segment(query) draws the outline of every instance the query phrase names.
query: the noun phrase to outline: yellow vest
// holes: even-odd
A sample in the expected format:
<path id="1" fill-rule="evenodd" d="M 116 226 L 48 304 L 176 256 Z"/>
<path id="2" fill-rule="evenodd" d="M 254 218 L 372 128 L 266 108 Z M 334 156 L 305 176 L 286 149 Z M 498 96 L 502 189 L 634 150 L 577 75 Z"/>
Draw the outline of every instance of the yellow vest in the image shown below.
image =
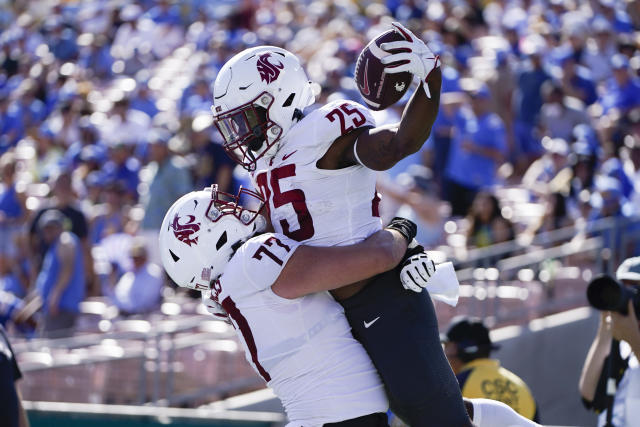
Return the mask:
<path id="1" fill-rule="evenodd" d="M 485 398 L 500 401 L 508 405 L 521 415 L 532 420 L 536 413 L 536 403 L 529 388 L 520 377 L 500 366 L 499 360 L 483 358 L 474 360 L 466 364 L 458 375 L 463 396 L 467 398 Z"/>

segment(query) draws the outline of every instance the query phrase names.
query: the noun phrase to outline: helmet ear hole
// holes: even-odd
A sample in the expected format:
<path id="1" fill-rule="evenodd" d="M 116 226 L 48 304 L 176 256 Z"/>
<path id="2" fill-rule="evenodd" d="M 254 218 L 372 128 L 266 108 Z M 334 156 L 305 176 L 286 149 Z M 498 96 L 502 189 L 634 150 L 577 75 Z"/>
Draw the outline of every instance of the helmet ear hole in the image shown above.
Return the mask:
<path id="1" fill-rule="evenodd" d="M 287 99 L 285 101 L 282 106 L 283 107 L 288 107 L 292 104 L 295 97 L 295 93 L 291 93 Z"/>
<path id="2" fill-rule="evenodd" d="M 225 230 L 218 240 L 218 241 L 216 244 L 216 250 L 220 250 L 220 249 L 223 245 L 227 243 L 227 234 L 226 230 Z"/>

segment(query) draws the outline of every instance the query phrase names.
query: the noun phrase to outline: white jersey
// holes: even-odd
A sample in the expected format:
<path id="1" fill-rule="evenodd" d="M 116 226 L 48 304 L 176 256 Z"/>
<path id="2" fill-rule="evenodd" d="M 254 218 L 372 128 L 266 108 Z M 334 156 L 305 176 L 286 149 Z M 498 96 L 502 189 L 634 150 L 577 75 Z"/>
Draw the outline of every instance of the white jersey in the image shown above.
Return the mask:
<path id="1" fill-rule="evenodd" d="M 316 163 L 327 151 L 336 139 L 356 128 L 376 125 L 369 109 L 353 101 L 338 100 L 313 111 L 292 127 L 280 144 L 277 154 L 272 158 L 260 158 L 252 177 L 266 200 L 274 230 L 297 241 L 320 246 L 345 245 L 359 242 L 383 227 L 378 212 L 379 197 L 375 190 L 376 173 L 360 164 L 337 170 L 318 169 Z"/>
<path id="2" fill-rule="evenodd" d="M 376 412 L 386 412 L 388 404 L 379 376 L 363 347 L 353 337 L 342 308 L 327 292 L 316 293 L 296 299 L 285 299 L 275 294 L 271 288 L 299 244 L 283 235 L 268 233 L 249 239 L 232 257 L 218 281 L 212 286 L 212 298 L 218 301 L 228 313 L 244 346 L 246 358 L 281 400 L 290 420 L 306 427 L 311 427 L 353 418 Z"/>

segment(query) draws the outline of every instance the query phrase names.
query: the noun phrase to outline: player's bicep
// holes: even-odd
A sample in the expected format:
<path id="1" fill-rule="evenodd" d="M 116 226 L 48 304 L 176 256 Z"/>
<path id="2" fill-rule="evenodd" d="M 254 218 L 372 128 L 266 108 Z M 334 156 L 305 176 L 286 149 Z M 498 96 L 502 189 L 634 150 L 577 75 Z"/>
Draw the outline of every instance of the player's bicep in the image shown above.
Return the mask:
<path id="1" fill-rule="evenodd" d="M 361 105 L 351 101 L 338 101 L 327 105 L 323 109 L 324 120 L 318 125 L 323 138 L 332 140 L 330 147 L 317 162 L 318 169 L 339 169 L 359 164 L 375 170 L 383 170 L 395 165 L 397 154 L 391 142 L 398 125 L 377 127 L 370 111 Z"/>
<path id="2" fill-rule="evenodd" d="M 400 149 L 401 147 L 394 140 L 398 129 L 397 124 L 367 129 L 358 135 L 354 142 L 353 148 L 351 151 L 354 161 L 372 170 L 387 170 L 393 166 L 404 157 L 404 153 Z"/>

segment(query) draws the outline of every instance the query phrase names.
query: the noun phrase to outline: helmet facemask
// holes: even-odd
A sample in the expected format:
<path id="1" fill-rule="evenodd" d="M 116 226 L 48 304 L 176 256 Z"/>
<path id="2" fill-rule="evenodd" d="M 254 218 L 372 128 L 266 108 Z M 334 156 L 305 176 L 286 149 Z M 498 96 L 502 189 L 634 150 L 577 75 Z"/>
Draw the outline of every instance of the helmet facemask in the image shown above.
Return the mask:
<path id="1" fill-rule="evenodd" d="M 281 138 L 283 129 L 269 118 L 269 110 L 274 101 L 274 97 L 267 92 L 263 92 L 250 102 L 218 115 L 213 115 L 217 127 L 224 140 L 223 147 L 233 160 L 240 164 L 249 171 L 255 170 L 256 161 L 272 150 Z"/>
<path id="2" fill-rule="evenodd" d="M 260 214 L 264 206 L 264 200 L 260 194 L 254 191 L 245 188 L 241 186 L 237 195 L 219 191 L 215 183 L 211 188 L 211 200 L 205 214 L 208 219 L 214 223 L 218 222 L 222 218 L 227 215 L 232 215 L 245 226 L 249 226 L 255 222 L 252 235 L 263 230 L 266 223 L 265 219 Z"/>

